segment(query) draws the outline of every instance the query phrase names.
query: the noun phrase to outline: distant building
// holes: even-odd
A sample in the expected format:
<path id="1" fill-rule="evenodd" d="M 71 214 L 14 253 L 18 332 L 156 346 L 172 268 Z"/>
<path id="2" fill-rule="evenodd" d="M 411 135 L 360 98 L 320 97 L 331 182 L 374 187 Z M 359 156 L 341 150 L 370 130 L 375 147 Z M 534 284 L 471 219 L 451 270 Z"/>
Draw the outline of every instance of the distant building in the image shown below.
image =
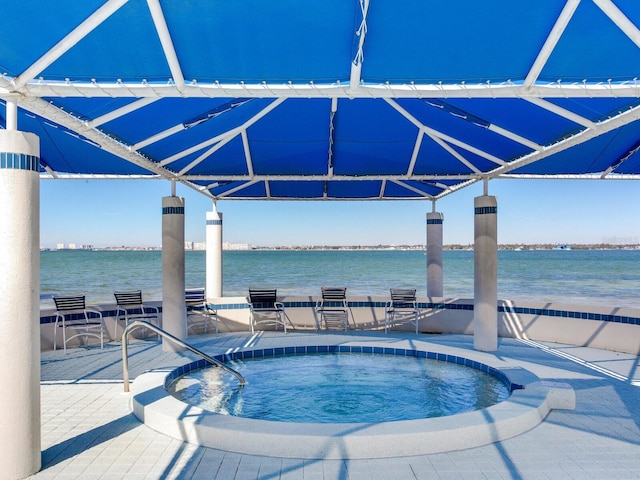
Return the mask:
<path id="1" fill-rule="evenodd" d="M 224 242 L 223 245 L 223 250 L 250 250 L 251 246 L 248 244 L 236 244 L 228 242 Z"/>
<path id="2" fill-rule="evenodd" d="M 194 250 L 199 251 L 206 250 L 206 243 L 204 242 L 185 242 L 185 250 Z"/>

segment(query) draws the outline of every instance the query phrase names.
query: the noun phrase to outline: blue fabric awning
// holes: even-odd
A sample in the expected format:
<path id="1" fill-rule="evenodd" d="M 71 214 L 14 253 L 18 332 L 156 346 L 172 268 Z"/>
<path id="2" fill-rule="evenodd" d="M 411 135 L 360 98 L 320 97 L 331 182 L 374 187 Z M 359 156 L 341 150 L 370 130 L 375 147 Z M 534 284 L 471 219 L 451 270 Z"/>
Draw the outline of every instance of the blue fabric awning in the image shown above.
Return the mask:
<path id="1" fill-rule="evenodd" d="M 302 1 L 296 0 L 225 2 L 218 0 L 100 0 L 43 2 L 27 0 L 5 4 L 0 21 L 0 127 L 5 127 L 5 101 L 19 102 L 18 128 L 40 136 L 42 177 L 114 176 L 123 177 L 157 176 L 186 184 L 215 199 L 436 199 L 478 181 L 501 177 L 579 176 L 586 178 L 640 178 L 640 85 L 640 2 L 633 0 L 549 0 L 542 2 L 516 2 L 505 0 L 402 0 L 392 1 L 350 0 Z"/>

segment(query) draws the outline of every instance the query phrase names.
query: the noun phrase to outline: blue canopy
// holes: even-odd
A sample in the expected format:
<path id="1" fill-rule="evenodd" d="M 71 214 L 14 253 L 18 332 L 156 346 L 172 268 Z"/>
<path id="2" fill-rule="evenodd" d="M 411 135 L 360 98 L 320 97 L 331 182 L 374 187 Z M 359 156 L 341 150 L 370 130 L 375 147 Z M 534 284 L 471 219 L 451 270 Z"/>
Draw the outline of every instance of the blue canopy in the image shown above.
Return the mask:
<path id="1" fill-rule="evenodd" d="M 556 0 L 534 1 L 492 0 L 322 0 L 248 0 L 233 2 L 214 0 L 61 0 L 50 2 L 23 0 L 4 5 L 0 23 L 0 127 L 5 127 L 5 102 L 19 103 L 18 128 L 40 136 L 42 178 L 156 176 L 183 183 L 216 199 L 436 199 L 478 181 L 509 177 L 640 178 L 640 47 L 640 3 L 636 0 Z"/>

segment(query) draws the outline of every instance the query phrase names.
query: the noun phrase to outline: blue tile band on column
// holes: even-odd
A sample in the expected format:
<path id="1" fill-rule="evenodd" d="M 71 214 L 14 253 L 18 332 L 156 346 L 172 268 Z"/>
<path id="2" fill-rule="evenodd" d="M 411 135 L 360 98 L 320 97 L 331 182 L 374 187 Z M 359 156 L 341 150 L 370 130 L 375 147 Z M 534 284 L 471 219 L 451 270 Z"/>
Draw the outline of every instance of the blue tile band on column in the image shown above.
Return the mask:
<path id="1" fill-rule="evenodd" d="M 475 210 L 475 215 L 492 214 L 497 214 L 497 206 L 488 206 L 486 207 L 476 207 Z"/>
<path id="2" fill-rule="evenodd" d="M 167 215 L 176 214 L 184 215 L 184 207 L 163 207 L 162 212 L 163 215 Z"/>
<path id="3" fill-rule="evenodd" d="M 432 224 L 443 224 L 443 220 L 441 219 L 427 219 L 427 225 Z"/>
<path id="4" fill-rule="evenodd" d="M 39 157 L 20 153 L 0 152 L 0 169 L 9 169 L 26 170 L 38 172 L 40 171 L 40 161 Z"/>
<path id="5" fill-rule="evenodd" d="M 206 220 L 206 225 L 222 225 L 222 221 L 220 220 Z"/>

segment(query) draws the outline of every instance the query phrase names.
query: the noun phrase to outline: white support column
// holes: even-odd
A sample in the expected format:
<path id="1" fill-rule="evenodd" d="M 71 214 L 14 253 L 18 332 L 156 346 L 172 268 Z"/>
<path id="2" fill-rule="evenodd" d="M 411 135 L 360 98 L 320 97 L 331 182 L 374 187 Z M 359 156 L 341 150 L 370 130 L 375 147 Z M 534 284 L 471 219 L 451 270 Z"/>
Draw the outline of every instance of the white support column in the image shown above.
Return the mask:
<path id="1" fill-rule="evenodd" d="M 222 297 L 223 291 L 223 275 L 222 256 L 223 230 L 222 213 L 217 212 L 215 202 L 211 211 L 206 212 L 206 292 L 207 298 L 218 298 Z"/>
<path id="2" fill-rule="evenodd" d="M 497 201 L 495 196 L 483 195 L 474 199 L 475 212 L 474 221 L 475 230 L 474 255 L 474 349 L 482 351 L 495 351 L 498 347 L 497 288 Z"/>
<path id="3" fill-rule="evenodd" d="M 0 217 L 0 237 L 2 241 L 0 252 L 0 288 L 3 298 L 0 304 L 0 364 L 5 372 L 4 385 L 0 390 L 0 477 L 12 479 L 25 478 L 41 469 L 40 394 L 40 337 L 39 276 L 40 263 L 39 248 L 40 237 L 39 228 L 39 162 L 40 148 L 39 139 L 35 134 L 16 131 L 17 104 L 7 102 L 7 130 L 0 130 L 0 203 L 2 210 Z"/>
<path id="4" fill-rule="evenodd" d="M 185 269 L 184 199 L 176 196 L 162 198 L 162 264 L 163 274 L 162 325 L 164 330 L 182 340 L 186 340 L 187 336 L 185 295 Z M 183 351 L 183 348 L 163 338 L 163 350 L 171 352 Z"/>
<path id="5" fill-rule="evenodd" d="M 444 216 L 442 213 L 433 211 L 427 214 L 426 220 L 427 226 L 426 230 L 427 238 L 427 297 L 443 297 L 443 226 Z"/>

